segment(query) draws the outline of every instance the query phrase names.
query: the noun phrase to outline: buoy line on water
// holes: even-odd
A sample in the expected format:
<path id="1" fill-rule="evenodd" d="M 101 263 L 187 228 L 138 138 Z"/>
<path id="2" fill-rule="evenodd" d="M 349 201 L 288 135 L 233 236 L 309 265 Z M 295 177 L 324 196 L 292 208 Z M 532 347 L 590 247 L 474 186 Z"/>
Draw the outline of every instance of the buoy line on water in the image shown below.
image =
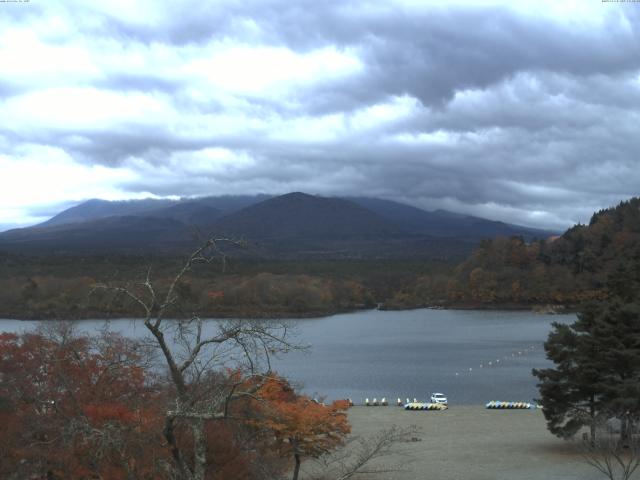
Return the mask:
<path id="1" fill-rule="evenodd" d="M 502 357 L 494 359 L 487 361 L 483 361 L 479 362 L 478 368 L 483 370 L 496 367 L 507 364 L 510 359 L 520 358 L 520 357 L 536 350 L 536 345 L 530 345 L 523 349 L 519 350 L 514 350 L 508 355 L 503 355 Z M 467 369 L 463 369 L 454 373 L 454 376 L 458 377 L 462 375 L 468 374 L 469 375 L 473 374 L 474 367 L 470 367 Z"/>
<path id="2" fill-rule="evenodd" d="M 501 357 L 487 361 L 480 362 L 477 369 L 485 370 L 504 365 L 508 365 L 510 359 L 518 358 L 536 350 L 536 345 L 530 345 L 525 348 L 511 351 L 508 355 L 506 354 Z M 425 402 L 419 402 L 415 397 L 412 403 L 408 397 L 404 403 L 398 397 L 396 405 L 401 406 L 406 409 L 419 410 L 443 410 L 449 407 L 442 404 L 432 404 Z M 506 409 L 519 408 L 535 408 L 532 404 L 525 402 L 506 402 L 492 401 L 486 404 L 486 408 Z M 367 406 L 388 406 L 389 403 L 385 396 L 379 400 L 375 396 L 371 401 L 368 396 L 364 401 L 362 405 Z M 472 375 L 475 367 L 469 367 L 453 374 L 457 377 L 467 374 Z M 443 408 L 436 407 L 426 408 L 407 408 L 407 405 L 443 405 Z M 349 405 L 354 406 L 353 400 L 348 399 Z"/>

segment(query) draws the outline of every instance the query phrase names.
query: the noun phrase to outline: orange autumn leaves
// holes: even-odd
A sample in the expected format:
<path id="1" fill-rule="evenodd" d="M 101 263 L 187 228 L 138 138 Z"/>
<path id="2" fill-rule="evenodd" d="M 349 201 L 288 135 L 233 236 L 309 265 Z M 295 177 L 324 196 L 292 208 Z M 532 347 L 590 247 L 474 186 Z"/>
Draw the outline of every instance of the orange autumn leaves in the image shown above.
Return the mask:
<path id="1" fill-rule="evenodd" d="M 317 402 L 304 395 L 297 395 L 285 379 L 275 377 L 266 381 L 259 393 L 264 402 L 260 407 L 264 415 L 261 421 L 264 427 L 271 431 L 281 452 L 292 454 L 297 453 L 302 456 L 317 457 L 330 451 L 343 444 L 345 436 L 350 432 L 350 428 L 345 411 L 349 407 L 346 400 L 336 401 L 329 405 L 325 405 Z"/>
<path id="2" fill-rule="evenodd" d="M 52 336 L 31 334 L 20 335 L 0 334 L 0 421 L 4 427 L 0 443 L 0 478 L 15 475 L 19 478 L 65 478 L 74 479 L 95 478 L 112 479 L 127 478 L 156 479 L 154 460 L 160 455 L 161 446 L 158 435 L 160 416 L 156 399 L 158 393 L 149 387 L 133 344 L 120 337 L 103 337 L 94 341 L 60 332 Z"/>
<path id="3" fill-rule="evenodd" d="M 61 331 L 33 334 L 0 334 L 0 423 L 3 427 L 0 439 L 0 478 L 67 479 L 77 480 L 95 478 L 110 480 L 129 478 L 152 480 L 170 478 L 165 467 L 172 460 L 162 433 L 171 390 L 165 379 L 147 366 L 137 344 L 120 336 L 106 333 L 94 339 Z M 248 392 L 252 386 L 257 387 L 254 394 L 230 407 L 230 419 L 209 422 L 206 431 L 208 449 L 213 460 L 207 467 L 207 478 L 217 480 L 229 478 L 246 479 L 254 478 L 257 463 L 263 471 L 268 462 L 272 472 L 283 473 L 290 468 L 292 456 L 317 457 L 340 446 L 350 429 L 345 412 L 347 402 L 338 402 L 325 406 L 295 393 L 286 380 L 275 376 L 244 379 L 240 372 L 221 372 L 228 383 L 244 382 Z M 184 425 L 177 430 L 177 435 L 188 443 L 188 433 Z M 192 455 L 188 447 L 184 453 Z"/>

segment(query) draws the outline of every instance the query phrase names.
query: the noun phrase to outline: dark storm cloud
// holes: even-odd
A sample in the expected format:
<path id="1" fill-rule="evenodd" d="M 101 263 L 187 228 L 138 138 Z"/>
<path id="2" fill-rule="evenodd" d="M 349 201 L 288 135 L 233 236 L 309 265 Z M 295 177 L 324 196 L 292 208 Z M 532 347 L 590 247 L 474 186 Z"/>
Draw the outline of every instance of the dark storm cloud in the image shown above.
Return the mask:
<path id="1" fill-rule="evenodd" d="M 173 13 L 162 28 L 132 24 L 121 20 L 107 23 L 105 27 L 118 34 L 144 42 L 158 41 L 177 45 L 221 39 L 252 43 L 266 42 L 304 52 L 327 46 L 358 49 L 367 68 L 360 75 L 343 81 L 331 82 L 317 90 L 299 92 L 296 97 L 314 112 L 340 111 L 379 100 L 389 95 L 409 94 L 421 100 L 425 105 L 440 104 L 449 100 L 456 91 L 467 88 L 485 88 L 521 71 L 549 71 L 584 77 L 600 74 L 612 75 L 636 70 L 640 64 L 640 15 L 637 10 L 622 8 L 607 15 L 605 21 L 594 30 L 591 26 L 577 25 L 542 17 L 536 18 L 523 17 L 507 7 L 480 8 L 458 7 L 417 10 L 391 5 L 368 13 L 367 8 L 350 8 L 343 2 L 292 2 L 271 1 L 212 5 L 191 2 L 169 7 Z"/>
<path id="2" fill-rule="evenodd" d="M 596 31 L 580 28 L 573 28 L 547 20 L 520 18 L 503 8 L 466 11 L 460 10 L 428 12 L 416 15 L 400 14 L 370 21 L 369 28 L 360 32 L 361 36 L 348 38 L 346 44 L 358 46 L 362 51 L 367 68 L 358 78 L 347 80 L 342 88 L 350 93 L 351 98 L 365 103 L 375 101 L 386 96 L 407 94 L 416 97 L 425 105 L 444 105 L 457 91 L 470 88 L 483 89 L 523 71 L 534 72 L 556 72 L 562 74 L 583 77 L 600 74 L 614 75 L 637 70 L 640 65 L 640 37 L 637 23 L 629 30 L 619 28 L 620 19 L 612 18 Z M 337 101 L 335 108 L 340 109 L 344 105 Z M 330 108 L 330 104 L 319 105 L 324 109 Z M 349 22 L 354 23 L 359 20 L 352 18 Z"/>
<path id="3" fill-rule="evenodd" d="M 388 95 L 411 94 L 426 104 L 440 103 L 447 100 L 458 90 L 468 88 L 484 88 L 520 71 L 549 71 L 581 76 L 635 71 L 640 64 L 640 14 L 638 10 L 623 8 L 609 13 L 597 28 L 541 17 L 537 18 L 523 17 L 507 7 L 480 8 L 458 7 L 417 10 L 392 4 L 371 12 L 364 6 L 351 8 L 343 2 L 293 2 L 271 1 L 234 4 L 176 6 L 175 20 L 161 29 L 115 23 L 117 30 L 144 41 L 161 41 L 178 44 L 206 41 L 217 38 L 285 45 L 294 50 L 303 52 L 329 45 L 358 48 L 367 67 L 361 76 L 342 85 L 352 95 L 366 101 Z M 248 25 L 255 25 L 255 33 Z"/>
<path id="4" fill-rule="evenodd" d="M 102 33 L 144 42 L 162 42 L 173 45 L 205 42 L 217 39 L 253 43 L 267 42 L 273 45 L 283 45 L 296 51 L 305 52 L 326 46 L 351 47 L 359 49 L 367 68 L 362 75 L 341 84 L 331 84 L 328 92 L 319 90 L 319 100 L 305 92 L 310 103 L 320 102 L 320 108 L 325 109 L 335 101 L 334 109 L 342 110 L 343 105 L 367 103 L 388 95 L 410 94 L 426 104 L 438 104 L 448 100 L 458 90 L 468 88 L 484 88 L 521 71 L 549 71 L 581 76 L 635 71 L 640 66 L 640 9 L 621 8 L 608 14 L 598 28 L 542 17 L 536 18 L 524 17 L 508 7 L 475 8 L 463 7 L 420 9 L 389 5 L 375 9 L 351 7 L 343 2 L 285 2 L 279 1 L 230 3 L 185 2 L 167 7 L 166 20 L 159 25 L 142 25 L 121 18 L 102 23 Z"/>
<path id="5" fill-rule="evenodd" d="M 174 2 L 135 14 L 97 6 L 68 8 L 60 4 L 42 5 L 13 14 L 13 22 L 25 28 L 58 17 L 67 19 L 68 31 L 51 26 L 42 37 L 59 46 L 79 46 L 91 53 L 86 69 L 69 73 L 68 86 L 91 88 L 123 97 L 109 120 L 39 122 L 22 119 L 23 129 L 7 118 L 0 126 L 7 143 L 56 146 L 80 164 L 123 168 L 132 174 L 118 185 L 125 193 L 186 196 L 234 193 L 283 193 L 297 189 L 327 195 L 371 195 L 400 200 L 428 208 L 449 208 L 517 223 L 560 228 L 576 221 L 586 221 L 592 211 L 638 193 L 640 174 L 636 167 L 640 143 L 640 9 L 623 5 L 589 5 L 591 16 L 533 15 L 515 6 L 426 6 L 392 3 L 296 1 L 273 0 L 256 2 Z M 14 112 L 37 111 L 25 94 L 46 90 L 48 77 L 0 81 L 0 97 L 28 102 L 14 107 Z M 261 54 L 298 65 L 265 86 L 252 84 L 253 77 L 275 75 L 282 64 L 254 66 Z M 228 63 L 214 63 L 220 52 L 234 47 L 272 49 Z M 111 105 L 108 100 L 96 107 L 68 104 L 82 119 Z M 294 77 L 323 55 L 328 58 L 312 79 Z M 334 67 L 339 56 L 358 60 L 356 66 Z M 229 70 L 238 69 L 238 76 L 224 79 Z"/>

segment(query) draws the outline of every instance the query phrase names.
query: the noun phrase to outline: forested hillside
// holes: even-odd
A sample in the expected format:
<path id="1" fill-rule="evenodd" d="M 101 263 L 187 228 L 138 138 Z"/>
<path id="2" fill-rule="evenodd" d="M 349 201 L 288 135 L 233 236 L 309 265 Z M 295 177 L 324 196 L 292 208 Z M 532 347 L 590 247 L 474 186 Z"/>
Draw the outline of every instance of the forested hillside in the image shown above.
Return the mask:
<path id="1" fill-rule="evenodd" d="M 403 292 L 396 303 L 408 305 L 433 302 L 454 305 L 529 305 L 533 304 L 576 305 L 585 300 L 602 297 L 605 280 L 621 268 L 640 268 L 640 198 L 634 198 L 615 207 L 599 211 L 592 216 L 589 225 L 577 225 L 568 230 L 562 236 L 526 243 L 521 237 L 499 238 L 483 241 L 468 259 L 457 266 L 446 282 L 427 276 L 419 280 L 414 288 Z"/>

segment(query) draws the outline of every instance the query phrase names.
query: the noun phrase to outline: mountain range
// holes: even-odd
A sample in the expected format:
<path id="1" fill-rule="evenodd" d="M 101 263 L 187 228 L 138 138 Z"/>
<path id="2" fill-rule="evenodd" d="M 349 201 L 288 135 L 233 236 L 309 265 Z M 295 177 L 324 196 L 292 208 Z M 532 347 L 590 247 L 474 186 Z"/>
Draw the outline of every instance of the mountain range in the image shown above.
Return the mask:
<path id="1" fill-rule="evenodd" d="M 359 197 L 337 198 L 315 196 L 297 192 L 279 196 L 228 196 L 175 200 L 156 200 L 152 199 L 123 201 L 90 200 L 68 209 L 38 225 L 0 233 L 0 251 L 82 253 L 91 252 L 166 252 L 187 251 L 203 238 L 213 235 L 246 240 L 249 246 L 243 254 L 262 257 L 317 258 L 382 258 L 415 256 L 446 258 L 468 254 L 482 239 L 500 236 L 521 236 L 526 240 L 547 237 L 556 233 L 441 210 L 430 212 L 411 206 L 383 199 Z"/>

